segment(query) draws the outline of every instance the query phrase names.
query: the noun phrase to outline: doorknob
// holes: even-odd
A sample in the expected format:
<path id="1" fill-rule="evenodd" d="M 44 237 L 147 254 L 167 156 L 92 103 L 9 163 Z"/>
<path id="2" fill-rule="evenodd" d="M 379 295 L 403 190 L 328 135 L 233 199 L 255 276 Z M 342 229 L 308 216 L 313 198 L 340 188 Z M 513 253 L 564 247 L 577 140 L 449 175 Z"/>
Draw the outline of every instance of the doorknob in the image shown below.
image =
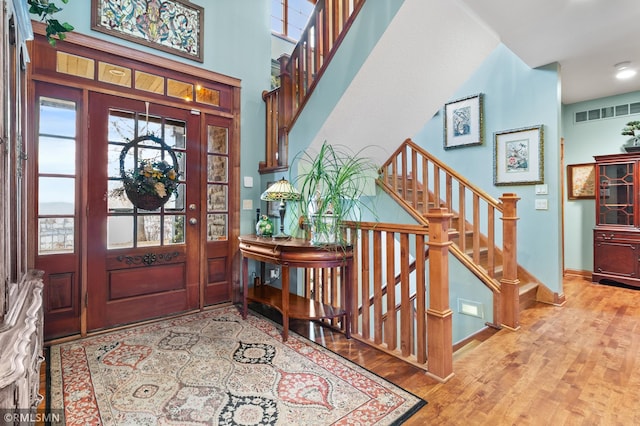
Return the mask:
<path id="1" fill-rule="evenodd" d="M 196 218 L 191 218 L 190 217 L 189 222 L 191 225 L 196 225 L 198 222 Z"/>

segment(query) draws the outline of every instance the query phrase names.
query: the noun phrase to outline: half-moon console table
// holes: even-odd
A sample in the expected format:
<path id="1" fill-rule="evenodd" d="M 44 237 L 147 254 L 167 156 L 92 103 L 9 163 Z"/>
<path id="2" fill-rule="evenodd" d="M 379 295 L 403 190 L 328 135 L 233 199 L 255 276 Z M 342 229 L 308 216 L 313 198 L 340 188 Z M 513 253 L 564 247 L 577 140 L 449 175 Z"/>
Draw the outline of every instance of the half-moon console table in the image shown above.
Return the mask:
<path id="1" fill-rule="evenodd" d="M 312 246 L 308 240 L 293 238 L 286 240 L 280 240 L 252 235 L 239 236 L 242 257 L 243 305 L 243 319 L 247 316 L 248 301 L 253 301 L 269 305 L 281 312 L 283 319 L 283 342 L 288 340 L 289 318 L 314 320 L 344 317 L 342 331 L 350 339 L 351 315 L 351 292 L 350 285 L 341 285 L 340 291 L 342 307 L 336 307 L 290 293 L 290 268 L 313 268 L 342 267 L 340 283 L 350 283 L 352 275 L 353 253 L 353 247 Z M 266 284 L 249 287 L 248 266 L 248 259 L 252 259 L 281 266 L 282 290 Z"/>

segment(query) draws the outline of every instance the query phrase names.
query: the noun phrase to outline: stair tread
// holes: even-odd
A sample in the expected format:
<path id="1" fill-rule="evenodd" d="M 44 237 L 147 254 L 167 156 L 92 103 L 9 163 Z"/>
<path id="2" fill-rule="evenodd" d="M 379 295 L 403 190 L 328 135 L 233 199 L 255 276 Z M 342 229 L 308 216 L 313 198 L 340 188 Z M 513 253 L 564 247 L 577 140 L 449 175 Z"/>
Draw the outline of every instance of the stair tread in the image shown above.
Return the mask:
<path id="1" fill-rule="evenodd" d="M 529 283 L 520 284 L 519 289 L 519 293 L 522 294 L 533 290 L 537 288 L 539 284 L 536 282 L 527 282 Z"/>

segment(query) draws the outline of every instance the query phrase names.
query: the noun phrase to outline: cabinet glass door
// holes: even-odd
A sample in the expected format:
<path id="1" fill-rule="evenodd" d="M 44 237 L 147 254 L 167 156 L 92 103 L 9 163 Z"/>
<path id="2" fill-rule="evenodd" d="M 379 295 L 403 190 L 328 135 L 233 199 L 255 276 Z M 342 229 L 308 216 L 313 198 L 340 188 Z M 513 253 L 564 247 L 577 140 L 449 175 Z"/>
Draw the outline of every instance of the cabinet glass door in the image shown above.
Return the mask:
<path id="1" fill-rule="evenodd" d="M 634 209 L 633 204 L 634 200 L 633 185 L 635 163 L 623 163 L 621 164 L 599 165 L 599 200 L 598 223 L 602 224 L 634 226 Z"/>

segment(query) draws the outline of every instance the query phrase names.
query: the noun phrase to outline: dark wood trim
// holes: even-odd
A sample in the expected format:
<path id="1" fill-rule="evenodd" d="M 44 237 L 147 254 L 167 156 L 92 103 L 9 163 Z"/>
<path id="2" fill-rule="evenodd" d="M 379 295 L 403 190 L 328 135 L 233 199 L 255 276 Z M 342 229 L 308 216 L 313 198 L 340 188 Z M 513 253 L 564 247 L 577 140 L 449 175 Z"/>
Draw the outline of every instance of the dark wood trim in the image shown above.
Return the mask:
<path id="1" fill-rule="evenodd" d="M 62 43 L 67 43 L 82 46 L 90 46 L 94 49 L 109 53 L 111 55 L 123 58 L 132 58 L 139 61 L 157 65 L 157 66 L 175 70 L 197 77 L 216 81 L 222 84 L 237 87 L 241 87 L 241 82 L 239 79 L 188 64 L 152 54 L 136 50 L 129 47 L 121 46 L 112 42 L 103 40 L 76 32 L 70 32 Z M 34 34 L 46 35 L 45 25 L 36 21 L 32 21 Z"/>
<path id="2" fill-rule="evenodd" d="M 583 270 L 565 269 L 563 275 L 564 276 L 574 276 L 583 278 L 587 279 L 591 279 L 592 273 L 592 271 Z"/>

